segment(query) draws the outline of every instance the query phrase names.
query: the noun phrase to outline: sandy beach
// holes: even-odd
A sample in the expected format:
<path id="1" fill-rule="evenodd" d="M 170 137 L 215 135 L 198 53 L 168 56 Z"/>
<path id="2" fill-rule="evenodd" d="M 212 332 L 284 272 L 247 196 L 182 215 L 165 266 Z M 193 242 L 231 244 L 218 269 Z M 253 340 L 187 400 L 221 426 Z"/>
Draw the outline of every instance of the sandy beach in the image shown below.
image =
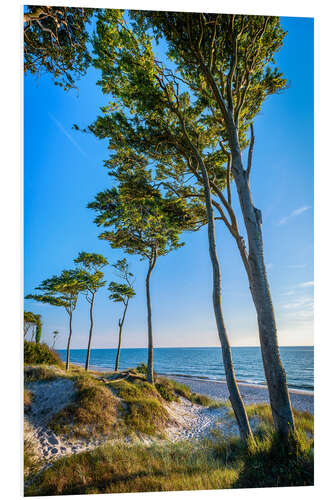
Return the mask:
<path id="1" fill-rule="evenodd" d="M 229 400 L 229 393 L 226 382 L 222 381 L 213 380 L 160 373 L 158 374 L 173 379 L 190 387 L 193 392 L 203 394 L 215 399 L 223 401 Z M 263 385 L 245 383 L 243 382 L 238 382 L 239 388 L 245 404 L 265 403 L 269 403 L 269 397 L 267 387 Z M 290 397 L 293 408 L 299 411 L 306 411 L 314 415 L 314 393 L 311 391 L 306 391 L 297 389 L 289 388 Z M 91 370 L 107 372 L 107 371 L 97 366 L 90 366 Z"/>

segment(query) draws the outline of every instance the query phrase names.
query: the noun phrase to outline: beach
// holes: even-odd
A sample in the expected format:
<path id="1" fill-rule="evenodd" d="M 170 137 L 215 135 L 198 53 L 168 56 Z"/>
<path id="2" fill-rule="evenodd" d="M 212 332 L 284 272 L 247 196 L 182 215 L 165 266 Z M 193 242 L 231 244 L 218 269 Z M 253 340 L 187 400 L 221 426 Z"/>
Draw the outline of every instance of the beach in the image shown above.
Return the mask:
<path id="1" fill-rule="evenodd" d="M 229 392 L 225 381 L 212 380 L 187 376 L 173 375 L 162 373 L 157 374 L 173 379 L 181 383 L 188 385 L 193 392 L 205 395 L 217 400 L 225 401 L 229 401 Z M 237 382 L 245 405 L 263 403 L 269 403 L 269 394 L 266 386 L 262 385 Z M 314 395 L 313 391 L 308 391 L 297 389 L 289 388 L 289 391 L 292 407 L 298 411 L 305 411 L 314 415 Z M 108 372 L 97 366 L 91 366 L 91 370 L 107 373 Z M 83 365 L 78 363 L 82 367 Z"/>

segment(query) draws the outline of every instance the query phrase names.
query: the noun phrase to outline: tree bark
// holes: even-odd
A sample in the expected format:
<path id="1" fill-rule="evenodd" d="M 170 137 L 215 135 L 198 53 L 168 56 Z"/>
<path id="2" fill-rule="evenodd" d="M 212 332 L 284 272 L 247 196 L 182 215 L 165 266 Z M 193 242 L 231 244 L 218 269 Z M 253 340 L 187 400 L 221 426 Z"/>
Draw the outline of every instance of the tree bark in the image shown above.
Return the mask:
<path id="1" fill-rule="evenodd" d="M 254 207 L 251 197 L 248 175 L 243 168 L 237 133 L 235 129 L 231 133 L 232 172 L 236 185 L 247 235 L 249 253 L 248 257 L 249 269 L 248 276 L 250 288 L 257 314 L 261 349 L 264 368 L 269 394 L 275 428 L 286 439 L 290 432 L 294 430 L 294 422 L 289 395 L 285 372 L 280 358 L 275 317 L 264 260 L 261 224 L 261 211 Z"/>
<path id="2" fill-rule="evenodd" d="M 93 309 L 95 297 L 95 294 L 93 293 L 91 298 L 90 307 L 90 324 L 89 337 L 87 351 L 86 361 L 85 366 L 85 370 L 88 371 L 89 367 L 90 353 L 92 336 L 93 326 Z"/>
<path id="3" fill-rule="evenodd" d="M 223 361 L 230 398 L 231 403 L 239 429 L 242 441 L 253 440 L 253 436 L 243 401 L 239 391 L 234 371 L 232 356 L 230 345 L 224 322 L 221 301 L 221 275 L 216 246 L 214 216 L 209 181 L 206 168 L 202 160 L 198 158 L 201 172 L 203 179 L 208 226 L 209 251 L 213 272 L 213 301 L 215 317 L 222 350 Z"/>
<path id="4" fill-rule="evenodd" d="M 118 371 L 119 361 L 121 344 L 122 334 L 122 329 L 124 322 L 127 309 L 129 300 L 127 297 L 127 300 L 125 304 L 125 309 L 124 307 L 123 315 L 121 320 L 119 320 L 119 331 L 118 342 L 118 346 L 115 364 L 115 371 Z"/>
<path id="5" fill-rule="evenodd" d="M 150 277 L 156 263 L 157 253 L 157 249 L 154 249 L 151 257 L 149 262 L 149 266 L 146 279 L 146 288 L 147 310 L 148 334 L 148 358 L 147 369 L 148 367 L 147 379 L 149 383 L 154 384 L 153 358 L 153 345 L 152 322 L 151 306 L 150 293 Z"/>
<path id="6" fill-rule="evenodd" d="M 69 368 L 70 354 L 70 345 L 72 334 L 72 312 L 69 312 L 69 334 L 67 346 L 66 365 L 66 370 L 70 369 Z"/>

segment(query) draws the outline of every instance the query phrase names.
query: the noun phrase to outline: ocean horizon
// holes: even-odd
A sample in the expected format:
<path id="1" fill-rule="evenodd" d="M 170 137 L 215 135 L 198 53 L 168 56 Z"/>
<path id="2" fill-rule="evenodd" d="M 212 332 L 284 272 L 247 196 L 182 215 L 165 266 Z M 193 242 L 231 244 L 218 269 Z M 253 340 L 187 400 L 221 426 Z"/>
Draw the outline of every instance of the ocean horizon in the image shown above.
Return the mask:
<path id="1" fill-rule="evenodd" d="M 178 375 L 196 378 L 225 381 L 224 369 L 220 347 L 159 347 L 154 349 L 154 368 L 157 373 L 168 375 Z M 280 354 L 286 372 L 288 387 L 298 389 L 310 391 L 314 391 L 314 346 L 280 346 Z M 239 382 L 261 385 L 266 385 L 260 347 L 254 346 L 244 347 L 231 347 L 236 377 Z M 90 356 L 90 365 L 106 371 L 113 370 L 116 356 L 117 349 L 98 348 L 100 349 L 91 349 Z M 142 362 L 147 363 L 147 348 L 123 348 L 120 354 L 119 369 L 121 370 L 135 367 Z M 70 362 L 81 365 L 85 363 L 87 349 L 71 349 L 70 356 Z M 66 349 L 56 349 L 62 360 L 66 360 Z"/>

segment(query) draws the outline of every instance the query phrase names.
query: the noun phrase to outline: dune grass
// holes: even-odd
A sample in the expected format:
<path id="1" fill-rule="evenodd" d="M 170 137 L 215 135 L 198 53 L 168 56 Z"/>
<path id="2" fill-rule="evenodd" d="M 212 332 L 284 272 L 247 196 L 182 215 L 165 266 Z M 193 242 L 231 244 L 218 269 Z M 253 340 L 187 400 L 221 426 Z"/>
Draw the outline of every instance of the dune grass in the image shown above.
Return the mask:
<path id="1" fill-rule="evenodd" d="M 165 491 L 263 487 L 309 485 L 313 484 L 313 464 L 312 445 L 303 433 L 295 434 L 287 447 L 283 446 L 274 433 L 267 433 L 264 437 L 256 438 L 256 447 L 247 448 L 238 438 L 228 438 L 216 435 L 212 440 L 205 440 L 200 443 L 186 442 L 159 444 L 148 446 L 105 445 L 92 451 L 60 459 L 50 468 L 37 477 L 31 486 L 26 489 L 25 495 L 49 495 Z"/>
<path id="2" fill-rule="evenodd" d="M 85 438 L 110 435 L 117 429 L 117 416 L 119 404 L 108 387 L 104 384 L 87 374 L 80 373 L 76 376 L 77 370 L 73 373 L 76 390 L 75 401 L 66 407 L 54 416 L 49 425 L 52 430 L 57 434 L 73 438 Z"/>

